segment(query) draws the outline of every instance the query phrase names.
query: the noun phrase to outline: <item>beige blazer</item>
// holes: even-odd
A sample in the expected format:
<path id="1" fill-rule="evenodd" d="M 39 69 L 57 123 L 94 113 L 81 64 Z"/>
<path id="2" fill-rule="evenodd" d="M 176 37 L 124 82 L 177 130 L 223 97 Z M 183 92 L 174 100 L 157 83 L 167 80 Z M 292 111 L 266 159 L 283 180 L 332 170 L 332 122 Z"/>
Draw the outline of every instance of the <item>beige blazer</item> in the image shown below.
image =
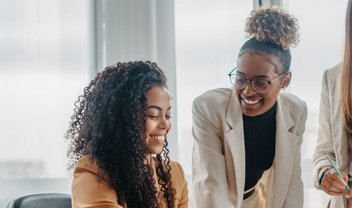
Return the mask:
<path id="1" fill-rule="evenodd" d="M 319 170 L 324 166 L 331 165 L 325 157 L 328 155 L 335 159 L 339 170 L 347 172 L 349 165 L 349 157 L 348 150 L 349 152 L 348 138 L 347 134 L 343 127 L 343 118 L 342 109 L 340 103 L 340 64 L 334 67 L 325 71 L 322 80 L 322 85 L 320 105 L 319 122 L 317 144 L 313 156 L 313 162 L 315 179 L 315 183 L 317 187 L 318 175 Z M 343 196 L 331 197 L 330 207 L 337 208 L 347 207 L 346 200 Z"/>
<path id="2" fill-rule="evenodd" d="M 99 180 L 97 176 L 99 170 L 97 165 L 93 160 L 92 162 L 88 156 L 83 156 L 78 162 L 75 167 L 73 180 L 71 190 L 72 188 L 72 208 L 127 208 L 127 204 L 118 204 L 117 193 L 109 185 L 107 180 L 101 179 Z M 172 186 L 176 192 L 174 203 L 175 208 L 188 208 L 188 193 L 187 184 L 182 167 L 176 162 L 170 160 L 171 170 L 171 176 Z M 165 200 L 162 200 L 162 208 L 166 208 L 167 206 Z M 157 176 L 154 168 L 154 178 L 157 182 Z M 158 183 L 156 183 L 156 187 L 158 191 L 160 191 L 160 187 Z M 153 158 L 150 162 L 151 162 L 151 166 L 155 167 Z"/>
<path id="3" fill-rule="evenodd" d="M 193 182 L 193 207 L 202 208 L 212 208 L 216 207 L 229 208 L 240 208 L 242 204 L 245 181 L 245 155 L 242 113 L 239 101 L 232 89 L 223 88 L 209 91 L 198 97 L 194 100 L 193 107 L 193 132 L 194 142 L 192 168 Z M 261 183 L 266 201 L 265 207 L 272 208 L 278 208 L 287 207 L 298 208 L 303 207 L 303 183 L 301 179 L 301 169 L 300 164 L 301 156 L 300 151 L 307 113 L 306 104 L 294 95 L 284 93 L 279 95 L 277 103 L 276 123 L 276 151 L 272 170 L 268 176 L 264 174 L 260 183 Z"/>

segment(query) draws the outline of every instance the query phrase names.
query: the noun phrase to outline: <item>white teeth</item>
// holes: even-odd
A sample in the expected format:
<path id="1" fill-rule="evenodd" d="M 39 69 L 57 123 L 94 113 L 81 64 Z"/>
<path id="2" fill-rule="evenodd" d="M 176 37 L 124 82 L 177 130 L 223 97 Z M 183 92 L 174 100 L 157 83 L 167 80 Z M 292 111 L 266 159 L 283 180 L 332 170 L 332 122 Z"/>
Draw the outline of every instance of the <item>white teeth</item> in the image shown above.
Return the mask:
<path id="1" fill-rule="evenodd" d="M 242 98 L 243 100 L 246 104 L 253 105 L 259 103 L 260 102 L 259 98 L 258 100 L 250 100 Z"/>
<path id="2" fill-rule="evenodd" d="M 165 140 L 165 137 L 161 135 L 160 136 L 154 135 L 151 137 L 158 142 L 163 144 Z"/>

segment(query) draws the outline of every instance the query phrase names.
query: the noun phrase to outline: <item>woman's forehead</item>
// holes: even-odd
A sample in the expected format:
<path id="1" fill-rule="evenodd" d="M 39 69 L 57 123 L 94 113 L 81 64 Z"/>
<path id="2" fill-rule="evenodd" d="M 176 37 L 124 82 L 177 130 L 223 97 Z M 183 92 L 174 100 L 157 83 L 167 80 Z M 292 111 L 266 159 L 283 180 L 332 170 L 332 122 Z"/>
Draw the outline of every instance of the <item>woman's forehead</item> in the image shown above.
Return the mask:
<path id="1" fill-rule="evenodd" d="M 277 67 L 273 60 L 268 55 L 256 54 L 251 54 L 247 53 L 249 54 L 243 54 L 238 60 L 237 67 L 237 71 L 243 74 L 250 76 L 264 76 L 272 74 L 277 74 Z"/>

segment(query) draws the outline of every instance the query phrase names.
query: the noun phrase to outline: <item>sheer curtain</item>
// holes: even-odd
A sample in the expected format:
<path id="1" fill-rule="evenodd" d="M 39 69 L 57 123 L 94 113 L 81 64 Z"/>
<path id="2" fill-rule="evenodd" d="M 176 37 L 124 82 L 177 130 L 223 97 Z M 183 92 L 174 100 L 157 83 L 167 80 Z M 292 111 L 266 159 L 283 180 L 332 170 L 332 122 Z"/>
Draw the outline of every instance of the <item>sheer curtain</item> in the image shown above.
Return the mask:
<path id="1" fill-rule="evenodd" d="M 176 0 L 175 5 L 176 62 L 177 100 L 178 112 L 177 116 L 179 121 L 178 134 L 179 140 L 179 159 L 185 170 L 186 174 L 191 174 L 191 156 L 193 140 L 191 131 L 192 123 L 192 117 L 191 108 L 193 99 L 197 96 L 209 89 L 223 87 L 227 87 L 231 86 L 227 74 L 236 64 L 237 53 L 245 40 L 244 28 L 246 19 L 253 7 L 253 1 L 227 0 L 221 0 L 217 1 L 207 0 L 201 1 L 191 0 Z"/>
<path id="2" fill-rule="evenodd" d="M 311 158 L 316 142 L 318 119 L 320 95 L 322 77 L 324 70 L 329 68 L 341 62 L 343 52 L 344 30 L 345 16 L 347 5 L 347 0 L 340 1 L 338 4 L 332 0 L 321 1 L 317 0 L 305 1 L 301 0 L 289 1 L 288 10 L 299 20 L 300 30 L 300 42 L 297 47 L 292 50 L 292 67 L 293 79 L 290 85 L 290 91 L 306 101 L 309 111 L 309 115 L 306 128 L 305 137 L 302 150 L 302 158 Z"/>
<path id="3" fill-rule="evenodd" d="M 134 0 L 107 0 L 105 1 L 94 1 L 95 15 L 95 27 L 96 37 L 95 41 L 96 63 L 96 69 L 101 70 L 106 66 L 117 62 L 139 60 L 149 60 L 157 63 L 160 68 L 164 71 L 168 79 L 168 87 L 172 97 L 176 98 L 175 67 L 175 55 L 174 0 L 150 0 L 146 1 Z M 168 139 L 171 159 L 178 160 L 177 116 L 172 117 L 172 129 L 168 135 Z M 171 99 L 172 114 L 176 115 L 177 111 L 176 99 Z"/>
<path id="4" fill-rule="evenodd" d="M 313 185 L 312 160 L 312 154 L 316 144 L 318 124 L 319 106 L 322 76 L 325 69 L 327 69 L 341 62 L 343 52 L 344 32 L 345 17 L 348 0 L 343 0 L 338 2 L 331 0 L 322 1 L 316 0 L 307 1 L 301 0 L 287 1 L 287 9 L 299 20 L 300 28 L 301 40 L 297 48 L 292 49 L 292 72 L 293 76 L 290 86 L 289 91 L 306 101 L 308 109 L 308 115 L 302 148 L 302 163 L 303 179 L 305 187 L 305 207 L 322 207 L 326 204 L 328 199 L 326 194 L 321 191 L 316 190 Z"/>
<path id="5" fill-rule="evenodd" d="M 36 192 L 69 192 L 71 173 L 67 173 L 66 166 L 66 146 L 64 138 L 74 107 L 73 103 L 97 71 L 101 70 L 106 66 L 120 61 L 149 60 L 156 62 L 165 71 L 168 78 L 168 86 L 171 93 L 175 99 L 175 57 L 174 32 L 174 4 L 172 0 L 159 1 L 155 0 L 142 1 L 136 0 L 103 0 L 99 1 L 87 0 L 0 0 L 0 26 L 3 30 L 0 34 L 0 93 L 1 97 L 0 116 L 0 208 L 8 200 L 15 196 Z M 173 130 L 169 138 L 171 159 L 177 160 L 177 121 L 174 115 L 173 122 Z M 172 104 L 172 110 L 175 115 L 178 110 L 174 98 Z"/>
<path id="6" fill-rule="evenodd" d="M 66 0 L 0 0 L 0 25 L 2 29 L 0 35 L 0 94 L 2 98 L 0 108 L 0 179 L 13 178 L 63 177 L 67 176 L 64 134 L 69 124 L 70 117 L 73 112 L 74 101 L 88 82 L 91 69 L 90 62 L 91 43 L 89 17 L 90 8 L 89 1 L 83 0 L 70 1 Z"/>

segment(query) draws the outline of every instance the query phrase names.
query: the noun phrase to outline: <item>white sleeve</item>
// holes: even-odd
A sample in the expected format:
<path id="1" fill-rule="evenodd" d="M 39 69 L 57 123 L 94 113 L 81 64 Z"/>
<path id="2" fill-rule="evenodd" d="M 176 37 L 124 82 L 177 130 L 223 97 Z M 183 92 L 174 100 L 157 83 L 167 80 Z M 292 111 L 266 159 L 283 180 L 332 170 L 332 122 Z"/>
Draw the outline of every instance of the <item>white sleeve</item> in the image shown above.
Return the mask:
<path id="1" fill-rule="evenodd" d="M 319 188 L 318 179 L 319 181 L 318 174 L 320 169 L 326 166 L 330 165 L 328 160 L 326 158 L 327 154 L 334 158 L 335 156 L 334 149 L 332 132 L 331 115 L 331 106 L 329 89 L 327 75 L 327 71 L 325 71 L 323 76 L 322 83 L 321 97 L 320 101 L 319 122 L 318 133 L 317 144 L 313 154 L 313 159 L 314 183 L 317 188 Z"/>
<path id="2" fill-rule="evenodd" d="M 221 127 L 218 126 L 221 124 L 214 124 L 214 117 L 216 116 L 212 109 L 212 106 L 206 106 L 208 105 L 205 99 L 201 97 L 199 97 L 193 101 L 193 132 L 194 142 L 192 158 L 193 193 L 192 202 L 194 208 L 230 207 L 230 202 L 226 171 L 225 159 L 223 151 L 223 145 L 219 134 Z"/>

